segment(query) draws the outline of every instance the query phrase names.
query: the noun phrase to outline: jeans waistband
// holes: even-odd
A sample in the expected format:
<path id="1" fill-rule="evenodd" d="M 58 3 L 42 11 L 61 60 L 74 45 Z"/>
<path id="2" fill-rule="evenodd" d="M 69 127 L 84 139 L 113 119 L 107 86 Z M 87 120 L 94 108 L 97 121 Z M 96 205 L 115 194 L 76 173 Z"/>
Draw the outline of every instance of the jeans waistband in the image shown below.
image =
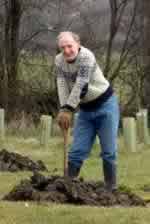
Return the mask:
<path id="1" fill-rule="evenodd" d="M 99 107 L 105 102 L 106 102 L 109 97 L 113 95 L 114 92 L 111 86 L 109 86 L 105 92 L 101 95 L 95 99 L 89 102 L 85 103 L 81 103 L 80 106 L 81 109 L 87 111 L 91 111 Z"/>

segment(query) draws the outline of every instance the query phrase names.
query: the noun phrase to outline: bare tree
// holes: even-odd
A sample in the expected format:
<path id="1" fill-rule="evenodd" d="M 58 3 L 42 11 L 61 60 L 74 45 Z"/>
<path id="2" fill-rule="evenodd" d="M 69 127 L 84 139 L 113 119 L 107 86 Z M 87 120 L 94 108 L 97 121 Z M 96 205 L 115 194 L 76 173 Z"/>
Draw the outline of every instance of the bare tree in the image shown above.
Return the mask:
<path id="1" fill-rule="evenodd" d="M 137 0 L 132 0 L 132 2 L 129 0 L 109 0 L 111 17 L 110 15 L 110 29 L 108 43 L 107 51 L 106 56 L 105 67 L 104 71 L 106 76 L 109 76 L 110 80 L 112 81 L 117 77 L 120 70 L 134 46 L 137 44 L 139 36 L 131 40 L 131 35 L 133 34 L 133 30 L 136 19 L 137 13 Z M 122 31 L 123 36 L 123 40 L 121 40 L 121 46 L 119 52 L 119 59 L 117 64 L 114 68 L 112 63 L 113 59 L 112 55 L 114 52 L 114 48 L 115 40 L 119 33 L 120 35 Z"/>
<path id="2" fill-rule="evenodd" d="M 18 60 L 21 49 L 25 46 L 26 43 L 41 32 L 45 31 L 45 28 L 41 28 L 32 33 L 29 34 L 28 37 L 23 40 L 20 40 L 20 29 L 22 25 L 22 18 L 25 12 L 31 8 L 34 10 L 34 8 L 41 10 L 42 7 L 44 7 L 47 1 L 42 0 L 39 4 L 39 1 L 30 1 L 10 0 L 1 0 L 2 14 L 3 14 L 0 26 L 1 39 L 0 42 L 0 96 L 0 100 L 1 106 L 7 110 L 15 106 L 18 92 L 18 81 L 17 77 L 18 73 Z M 50 28 L 49 31 L 53 31 Z"/>

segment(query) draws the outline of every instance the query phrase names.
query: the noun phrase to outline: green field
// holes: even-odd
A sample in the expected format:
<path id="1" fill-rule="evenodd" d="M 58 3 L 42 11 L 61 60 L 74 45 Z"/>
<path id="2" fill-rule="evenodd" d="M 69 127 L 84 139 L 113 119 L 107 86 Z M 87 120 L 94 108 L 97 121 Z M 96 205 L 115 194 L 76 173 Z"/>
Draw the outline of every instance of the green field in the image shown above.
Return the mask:
<path id="1" fill-rule="evenodd" d="M 149 224 L 149 219 L 150 207 L 145 208 L 135 207 L 130 208 L 116 207 L 111 208 L 82 206 L 62 205 L 47 203 L 15 202 L 8 202 L 0 201 L 0 224 L 47 224 L 51 223 L 78 224 L 84 223 L 95 224 L 101 223 L 122 224 Z M 150 193 L 144 193 L 141 188 L 145 185 L 150 185 L 150 165 L 149 161 L 150 155 L 150 146 L 141 145 L 136 152 L 130 152 L 122 145 L 122 138 L 119 141 L 118 166 L 118 179 L 119 185 L 124 185 L 132 189 L 132 191 L 146 199 L 150 199 Z M 4 148 L 10 151 L 13 151 L 28 156 L 32 159 L 36 160 L 40 159 L 44 161 L 49 170 L 48 175 L 56 174 L 63 175 L 63 138 L 52 138 L 49 142 L 48 148 L 40 147 L 38 140 L 33 138 L 25 138 L 12 136 L 6 138 L 5 142 L 1 143 L 1 149 Z M 85 180 L 102 180 L 102 170 L 101 168 L 102 164 L 99 158 L 99 149 L 98 145 L 95 145 L 89 158 L 85 163 L 81 171 L 81 176 L 83 176 Z M 20 180 L 28 177 L 33 174 L 30 172 L 20 172 L 16 173 L 0 172 L 0 196 L 1 198 L 13 188 L 13 186 L 20 182 Z"/>

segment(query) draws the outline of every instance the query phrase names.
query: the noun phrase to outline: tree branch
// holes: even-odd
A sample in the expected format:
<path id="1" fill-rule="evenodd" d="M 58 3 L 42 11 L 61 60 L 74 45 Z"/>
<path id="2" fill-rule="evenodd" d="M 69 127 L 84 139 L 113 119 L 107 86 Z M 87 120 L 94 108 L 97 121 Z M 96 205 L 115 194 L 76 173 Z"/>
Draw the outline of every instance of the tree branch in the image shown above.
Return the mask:
<path id="1" fill-rule="evenodd" d="M 27 43 L 38 35 L 44 32 L 49 32 L 58 33 L 58 30 L 54 29 L 50 29 L 46 28 L 48 29 L 42 29 L 37 31 L 32 34 L 31 35 L 31 36 L 24 40 L 23 41 L 20 47 L 19 48 L 20 50 L 24 48 L 24 47 Z"/>

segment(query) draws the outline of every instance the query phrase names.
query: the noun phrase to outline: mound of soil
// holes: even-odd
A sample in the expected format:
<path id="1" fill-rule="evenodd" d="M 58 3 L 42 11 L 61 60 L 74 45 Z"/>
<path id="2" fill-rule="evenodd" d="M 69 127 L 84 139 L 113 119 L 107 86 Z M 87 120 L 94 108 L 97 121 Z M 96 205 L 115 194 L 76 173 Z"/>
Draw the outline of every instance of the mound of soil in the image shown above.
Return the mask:
<path id="1" fill-rule="evenodd" d="M 17 186 L 7 195 L 2 200 L 19 201 L 48 201 L 58 203 L 68 203 L 78 205 L 102 206 L 114 206 L 118 205 L 123 206 L 144 206 L 146 205 L 145 201 L 136 195 L 128 191 L 118 190 L 114 192 L 108 192 L 104 190 L 103 183 L 90 181 L 86 182 L 81 179 L 76 179 L 70 180 L 72 179 L 56 176 L 45 177 L 41 174 L 37 172 L 29 179 L 25 179 Z"/>
<path id="2" fill-rule="evenodd" d="M 47 169 L 43 162 L 40 160 L 36 162 L 33 161 L 27 157 L 21 155 L 17 153 L 9 152 L 6 150 L 4 149 L 0 151 L 0 171 L 8 171 L 12 172 L 21 171 L 46 171 Z"/>

